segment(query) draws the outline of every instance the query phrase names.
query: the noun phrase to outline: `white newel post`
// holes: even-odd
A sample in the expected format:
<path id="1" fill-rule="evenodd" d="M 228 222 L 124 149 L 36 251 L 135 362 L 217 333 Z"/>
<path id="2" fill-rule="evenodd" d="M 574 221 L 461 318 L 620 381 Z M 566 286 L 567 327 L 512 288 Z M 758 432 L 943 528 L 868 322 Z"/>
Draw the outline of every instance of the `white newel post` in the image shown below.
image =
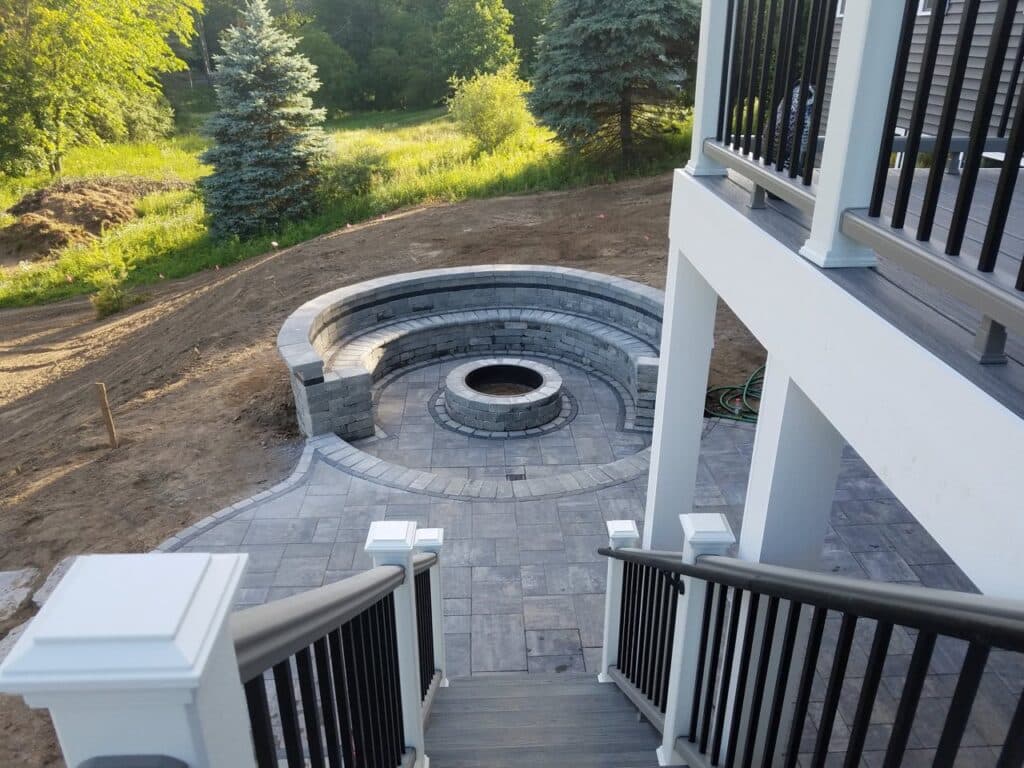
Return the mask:
<path id="1" fill-rule="evenodd" d="M 643 532 L 643 548 L 678 551 L 679 543 L 678 513 L 692 509 L 696 483 L 709 367 L 714 341 L 717 294 L 681 252 L 682 243 L 681 239 L 670 244 L 660 355 L 650 467 Z"/>
<path id="2" fill-rule="evenodd" d="M 656 750 L 660 766 L 685 764 L 686 760 L 676 752 L 676 739 L 688 736 L 692 709 L 692 694 L 696 680 L 703 609 L 708 584 L 702 580 L 684 577 L 684 593 L 678 597 L 662 745 Z M 683 531 L 683 547 L 682 562 L 694 565 L 699 557 L 707 555 L 724 555 L 736 540 L 725 516 L 720 513 L 692 513 L 679 515 Z"/>
<path id="3" fill-rule="evenodd" d="M 721 82 L 723 75 L 723 60 L 727 27 L 727 3 L 722 0 L 703 0 L 699 42 L 698 64 L 695 83 L 695 97 L 692 132 L 691 156 L 685 170 L 693 176 L 721 176 L 726 174 L 725 168 L 705 155 L 703 151 L 704 140 L 716 136 L 721 97 Z"/>
<path id="4" fill-rule="evenodd" d="M 609 557 L 607 564 L 607 572 L 601 670 L 598 676 L 599 682 L 604 683 L 614 682 L 608 674 L 609 667 L 617 666 L 619 649 L 618 643 L 620 624 L 623 584 L 623 561 Z M 609 547 L 614 550 L 638 546 L 640 538 L 636 523 L 632 520 L 613 520 L 606 523 L 609 539 Z"/>
<path id="5" fill-rule="evenodd" d="M 832 91 L 810 237 L 800 251 L 801 255 L 821 267 L 875 266 L 876 260 L 873 252 L 840 233 L 841 217 L 848 208 L 863 208 L 869 205 L 896 54 L 904 4 L 890 0 L 861 0 L 848 3 L 843 21 L 834 80 L 838 86 Z"/>
<path id="6" fill-rule="evenodd" d="M 227 619 L 248 556 L 196 554 L 85 555 L 78 558 L 0 667 L 0 692 L 22 695 L 30 707 L 49 709 L 67 766 L 76 768 L 89 759 L 107 756 L 162 756 L 179 760 L 191 768 L 255 767 L 244 694 Z"/>
<path id="7" fill-rule="evenodd" d="M 429 759 L 425 753 L 425 742 L 421 708 L 415 593 L 414 557 L 417 524 L 410 521 L 376 521 L 371 524 L 364 549 L 373 558 L 374 566 L 397 565 L 406 570 L 405 580 L 394 592 L 397 645 L 405 745 L 414 749 L 416 755 L 415 768 L 429 768 Z"/>
<path id="8" fill-rule="evenodd" d="M 441 553 L 443 546 L 443 528 L 426 528 L 416 530 L 415 542 L 417 550 L 427 553 L 434 553 L 439 558 L 432 568 L 430 576 L 432 616 L 432 633 L 436 668 L 441 674 L 440 687 L 449 687 L 449 681 L 446 675 L 446 657 L 443 606 L 442 571 Z"/>

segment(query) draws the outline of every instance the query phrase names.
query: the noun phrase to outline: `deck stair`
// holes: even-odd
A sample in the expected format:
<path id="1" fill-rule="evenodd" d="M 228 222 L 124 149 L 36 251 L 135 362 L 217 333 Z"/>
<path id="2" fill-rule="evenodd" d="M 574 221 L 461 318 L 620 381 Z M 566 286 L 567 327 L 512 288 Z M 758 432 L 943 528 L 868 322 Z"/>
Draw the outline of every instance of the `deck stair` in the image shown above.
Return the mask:
<path id="1" fill-rule="evenodd" d="M 497 768 L 529 766 L 533 768 L 578 767 L 654 768 L 660 736 L 615 685 L 598 683 L 594 674 L 538 674 L 516 673 L 453 679 L 449 688 L 438 690 L 426 730 L 426 745 L 432 768 Z"/>

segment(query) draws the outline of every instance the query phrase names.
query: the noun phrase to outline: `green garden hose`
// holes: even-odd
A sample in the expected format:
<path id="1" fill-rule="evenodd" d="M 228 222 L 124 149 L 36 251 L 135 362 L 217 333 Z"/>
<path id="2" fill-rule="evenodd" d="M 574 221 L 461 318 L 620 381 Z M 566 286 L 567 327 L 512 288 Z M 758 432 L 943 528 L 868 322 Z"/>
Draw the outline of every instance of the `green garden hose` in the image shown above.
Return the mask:
<path id="1" fill-rule="evenodd" d="M 765 367 L 761 366 L 748 377 L 745 383 L 739 386 L 731 386 L 713 387 L 708 389 L 705 405 L 705 416 L 750 423 L 756 423 L 763 384 Z"/>

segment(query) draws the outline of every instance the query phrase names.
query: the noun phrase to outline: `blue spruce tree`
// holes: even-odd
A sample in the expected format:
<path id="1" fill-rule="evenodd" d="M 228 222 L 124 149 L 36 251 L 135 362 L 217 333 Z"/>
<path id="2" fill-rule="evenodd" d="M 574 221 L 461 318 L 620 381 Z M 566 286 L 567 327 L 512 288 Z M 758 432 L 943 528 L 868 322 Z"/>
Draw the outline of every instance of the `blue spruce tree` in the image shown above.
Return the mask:
<path id="1" fill-rule="evenodd" d="M 215 170 L 201 182 L 211 229 L 216 236 L 235 235 L 243 237 L 276 229 L 282 222 L 310 215 L 317 207 L 318 172 L 326 152 L 326 138 L 321 127 L 325 111 L 314 108 L 310 95 L 319 88 L 315 67 L 303 56 L 294 52 L 298 40 L 275 27 L 265 0 L 250 0 L 239 25 L 226 30 L 222 38 L 223 54 L 215 57 L 217 69 L 214 77 L 219 109 L 206 126 L 215 143 L 202 157 Z"/>

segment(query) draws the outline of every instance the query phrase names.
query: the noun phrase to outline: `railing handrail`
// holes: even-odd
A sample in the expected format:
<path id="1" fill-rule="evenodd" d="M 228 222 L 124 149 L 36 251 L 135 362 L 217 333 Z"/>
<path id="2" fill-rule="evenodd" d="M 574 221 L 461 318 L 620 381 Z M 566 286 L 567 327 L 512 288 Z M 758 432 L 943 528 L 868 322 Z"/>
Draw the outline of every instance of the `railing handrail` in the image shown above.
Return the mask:
<path id="1" fill-rule="evenodd" d="M 313 643 L 356 616 L 401 585 L 405 579 L 405 570 L 399 566 L 380 566 L 331 584 L 237 612 L 231 618 L 231 628 L 242 681 L 246 682 Z M 422 556 L 424 561 L 437 555 Z"/>
<path id="2" fill-rule="evenodd" d="M 598 554 L 626 561 L 652 566 L 669 572 L 764 595 L 850 614 L 1024 653 L 1024 603 L 981 595 L 955 592 L 919 586 L 876 582 L 718 556 L 703 556 L 693 566 L 682 562 L 681 555 L 627 548 L 620 549 L 600 548 Z"/>
<path id="3" fill-rule="evenodd" d="M 427 570 L 435 565 L 438 560 L 438 554 L 431 552 L 426 553 L 417 553 L 414 557 L 413 561 L 414 567 L 414 574 L 417 575 Z"/>

